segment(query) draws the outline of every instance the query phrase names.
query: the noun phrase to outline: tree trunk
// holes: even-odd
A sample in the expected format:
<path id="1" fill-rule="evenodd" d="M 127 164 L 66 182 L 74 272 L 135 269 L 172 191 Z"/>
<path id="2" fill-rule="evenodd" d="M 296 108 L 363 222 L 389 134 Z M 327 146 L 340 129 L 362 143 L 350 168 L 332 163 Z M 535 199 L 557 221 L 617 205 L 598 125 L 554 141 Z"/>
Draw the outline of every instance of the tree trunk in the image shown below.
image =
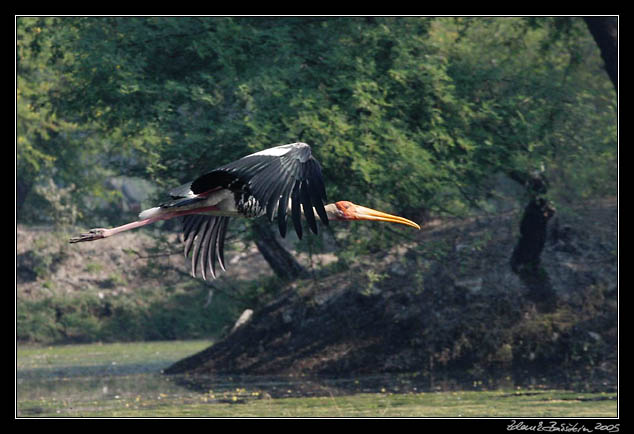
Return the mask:
<path id="1" fill-rule="evenodd" d="M 554 214 L 555 210 L 545 199 L 533 197 L 529 202 L 524 211 L 520 226 L 520 237 L 514 249 L 511 260 L 512 270 L 518 273 L 524 270 L 532 273 L 538 271 L 540 266 L 540 256 L 545 244 L 547 231 L 547 224 L 549 220 Z"/>
<path id="2" fill-rule="evenodd" d="M 616 90 L 618 91 L 618 17 L 585 17 L 584 19 L 591 33 L 601 52 L 602 57 L 605 63 L 606 70 Z"/>
<path id="3" fill-rule="evenodd" d="M 306 270 L 296 260 L 281 244 L 276 237 L 276 233 L 271 227 L 269 223 L 266 219 L 260 219 L 255 221 L 253 226 L 257 236 L 255 241 L 258 249 L 274 272 L 280 278 L 286 280 L 293 280 L 307 274 Z"/>
<path id="4" fill-rule="evenodd" d="M 17 176 L 16 179 L 16 219 L 19 220 L 22 213 L 23 206 L 26 198 L 31 190 L 33 183 L 29 181 L 26 181 L 23 177 Z"/>
<path id="5" fill-rule="evenodd" d="M 520 225 L 520 237 L 513 251 L 510 263 L 513 272 L 517 274 L 528 290 L 527 297 L 535 302 L 538 309 L 543 312 L 553 311 L 556 306 L 556 295 L 553 289 L 546 271 L 541 265 L 541 256 L 547 236 L 547 224 L 555 213 L 554 207 L 545 199 L 540 196 L 546 193 L 548 184 L 541 174 L 529 174 L 515 171 L 509 174 L 512 178 L 525 186 L 531 198 L 524 211 Z"/>

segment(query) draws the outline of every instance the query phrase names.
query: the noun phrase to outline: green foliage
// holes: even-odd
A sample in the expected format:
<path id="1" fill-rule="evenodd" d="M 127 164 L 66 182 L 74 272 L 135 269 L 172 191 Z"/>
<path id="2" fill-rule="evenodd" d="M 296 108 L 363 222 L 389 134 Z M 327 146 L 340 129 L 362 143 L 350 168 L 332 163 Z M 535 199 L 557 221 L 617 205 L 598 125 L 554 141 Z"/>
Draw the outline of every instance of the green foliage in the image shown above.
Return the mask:
<path id="1" fill-rule="evenodd" d="M 108 198 L 101 179 L 111 173 L 141 176 L 167 188 L 257 149 L 298 140 L 310 143 L 323 166 L 330 200 L 347 200 L 411 216 L 422 210 L 460 214 L 482 205 L 491 189 L 492 174 L 541 170 L 553 181 L 552 196 L 571 200 L 616 192 L 616 101 L 596 46 L 580 18 L 357 18 L 101 17 L 79 18 L 18 18 L 18 174 L 31 179 L 53 178 L 58 186 L 74 185 L 74 192 Z M 369 228 L 350 227 L 349 232 L 374 244 L 390 243 L 398 232 L 376 225 Z"/>
<path id="2" fill-rule="evenodd" d="M 94 164 L 102 146 L 100 142 L 103 138 L 95 135 L 92 121 L 80 122 L 68 109 L 64 95 L 73 92 L 72 81 L 73 74 L 80 60 L 77 52 L 72 50 L 69 45 L 77 36 L 77 30 L 62 18 L 50 18 L 20 17 L 16 22 L 17 80 L 16 98 L 17 122 L 16 138 L 17 200 L 18 215 L 21 220 L 60 223 L 74 223 L 76 219 L 83 217 L 83 211 L 89 208 L 91 197 L 111 201 L 115 196 L 104 187 L 104 179 L 108 173 L 106 168 Z"/>
<path id="3" fill-rule="evenodd" d="M 214 303 L 207 308 L 201 305 L 200 300 L 206 296 L 199 291 L 184 294 L 180 291 L 172 294 L 167 291 L 158 291 L 154 290 L 140 289 L 129 295 L 110 296 L 100 297 L 93 292 L 67 297 L 60 294 L 38 300 L 20 299 L 16 305 L 17 337 L 21 342 L 36 342 L 43 343 L 111 341 L 164 340 L 215 336 L 231 325 L 239 313 L 234 302 L 230 303 L 223 294 L 214 295 Z"/>

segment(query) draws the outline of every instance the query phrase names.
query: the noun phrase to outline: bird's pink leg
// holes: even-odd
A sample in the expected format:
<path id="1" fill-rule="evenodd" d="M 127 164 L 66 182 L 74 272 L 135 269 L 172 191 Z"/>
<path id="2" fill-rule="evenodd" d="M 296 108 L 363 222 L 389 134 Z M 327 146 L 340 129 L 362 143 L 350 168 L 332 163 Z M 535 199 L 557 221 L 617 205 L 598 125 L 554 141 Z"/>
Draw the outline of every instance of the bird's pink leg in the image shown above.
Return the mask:
<path id="1" fill-rule="evenodd" d="M 154 218 L 150 218 L 133 222 L 116 227 L 107 229 L 105 228 L 96 228 L 89 230 L 89 232 L 80 234 L 79 236 L 73 237 L 70 239 L 70 243 L 74 243 L 88 241 L 92 241 L 112 236 L 124 231 L 130 230 L 150 224 L 165 218 Z"/>
<path id="2" fill-rule="evenodd" d="M 97 228 L 89 230 L 89 232 L 78 235 L 80 236 L 72 237 L 68 242 L 73 243 L 88 241 L 92 241 L 112 236 L 122 232 L 144 226 L 161 220 L 165 220 L 184 215 L 202 213 L 216 209 L 216 207 L 210 206 L 211 207 L 206 207 L 187 210 L 175 211 L 158 215 L 158 216 L 136 221 L 112 228 Z"/>
<path id="3" fill-rule="evenodd" d="M 160 218 L 149 218 L 147 219 L 141 220 L 133 222 L 116 227 L 105 230 L 104 238 L 107 237 L 118 234 L 118 233 L 133 229 L 147 225 L 159 220 L 164 220 Z"/>

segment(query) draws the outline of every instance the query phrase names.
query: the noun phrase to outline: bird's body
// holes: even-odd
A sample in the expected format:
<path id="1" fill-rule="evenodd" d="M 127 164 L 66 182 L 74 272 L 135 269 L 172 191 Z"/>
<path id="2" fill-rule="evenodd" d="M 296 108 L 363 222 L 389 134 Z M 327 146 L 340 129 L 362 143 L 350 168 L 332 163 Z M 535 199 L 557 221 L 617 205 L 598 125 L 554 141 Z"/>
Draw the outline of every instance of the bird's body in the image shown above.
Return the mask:
<path id="1" fill-rule="evenodd" d="M 277 218 L 280 235 L 285 236 L 287 229 L 287 216 L 290 215 L 295 230 L 300 240 L 303 234 L 301 220 L 302 214 L 312 232 L 317 233 L 317 220 L 328 226 L 329 220 L 371 220 L 390 221 L 420 228 L 417 224 L 406 219 L 359 206 L 343 201 L 325 205 L 326 195 L 320 165 L 312 156 L 310 146 L 304 143 L 292 143 L 257 152 L 218 168 L 170 191 L 170 200 L 140 213 L 137 221 L 111 229 L 94 229 L 70 240 L 71 243 L 96 240 L 162 220 L 184 216 L 185 256 L 192 255 L 192 275 L 196 276 L 198 271 L 204 279 L 210 271 L 212 278 L 216 276 L 215 264 L 216 260 L 224 271 L 223 247 L 228 222 L 231 217 L 254 218 L 266 215 L 270 221 Z"/>

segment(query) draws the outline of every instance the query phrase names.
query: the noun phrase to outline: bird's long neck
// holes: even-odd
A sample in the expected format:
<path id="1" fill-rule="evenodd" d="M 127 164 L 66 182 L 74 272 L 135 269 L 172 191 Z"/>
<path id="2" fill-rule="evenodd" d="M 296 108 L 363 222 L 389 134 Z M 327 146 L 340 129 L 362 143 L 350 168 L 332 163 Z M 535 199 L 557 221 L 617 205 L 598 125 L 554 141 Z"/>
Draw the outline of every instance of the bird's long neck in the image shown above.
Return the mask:
<path id="1" fill-rule="evenodd" d="M 333 203 L 329 203 L 331 204 L 326 204 L 324 207 L 325 210 L 329 220 L 340 220 L 338 210 L 335 204 Z M 315 211 L 313 207 L 313 213 L 314 211 L 316 218 L 317 216 L 316 211 Z"/>
<path id="2" fill-rule="evenodd" d="M 329 220 L 341 220 L 339 213 L 335 204 L 331 203 L 323 206 L 325 210 Z M 292 199 L 289 199 L 289 205 L 287 209 L 287 215 L 291 216 L 292 203 Z M 313 206 L 312 211 L 314 216 L 316 220 L 319 220 L 320 218 L 315 208 Z M 300 206 L 301 215 L 305 218 L 305 213 L 303 207 L 304 206 Z"/>

